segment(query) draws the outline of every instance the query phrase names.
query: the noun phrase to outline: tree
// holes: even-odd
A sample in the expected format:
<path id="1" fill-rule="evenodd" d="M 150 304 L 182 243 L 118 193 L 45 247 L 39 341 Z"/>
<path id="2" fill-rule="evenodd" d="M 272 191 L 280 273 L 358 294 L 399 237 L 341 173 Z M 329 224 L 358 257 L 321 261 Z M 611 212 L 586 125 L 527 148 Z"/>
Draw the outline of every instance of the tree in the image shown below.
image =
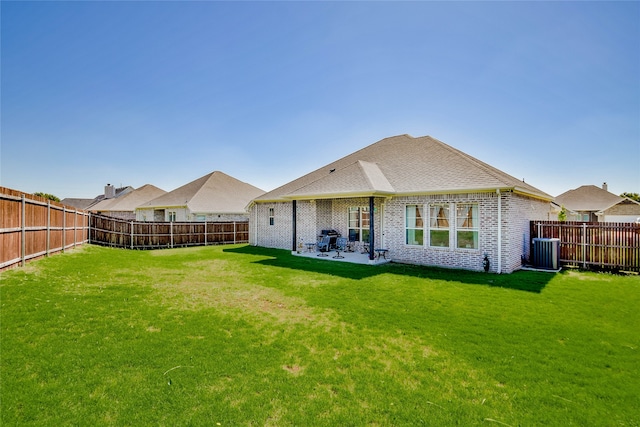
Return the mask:
<path id="1" fill-rule="evenodd" d="M 567 213 L 566 209 L 562 204 L 560 212 L 558 214 L 558 221 L 565 222 L 567 218 Z"/>
<path id="2" fill-rule="evenodd" d="M 640 202 L 640 194 L 636 193 L 625 192 L 620 195 L 622 197 L 626 197 L 633 200 Z"/>
<path id="3" fill-rule="evenodd" d="M 56 202 L 60 202 L 60 199 L 56 196 L 51 194 L 40 192 L 35 192 L 37 193 L 32 193 L 36 196 L 42 197 Z"/>

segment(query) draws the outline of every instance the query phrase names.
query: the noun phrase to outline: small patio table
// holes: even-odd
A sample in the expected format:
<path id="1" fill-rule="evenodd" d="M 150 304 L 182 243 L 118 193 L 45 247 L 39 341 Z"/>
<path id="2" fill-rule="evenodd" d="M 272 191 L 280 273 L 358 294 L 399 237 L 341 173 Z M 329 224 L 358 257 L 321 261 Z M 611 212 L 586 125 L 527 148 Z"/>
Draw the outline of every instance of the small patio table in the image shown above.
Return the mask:
<path id="1" fill-rule="evenodd" d="M 313 252 L 314 250 L 314 246 L 315 248 L 316 243 L 306 243 L 307 248 L 308 252 Z"/>
<path id="2" fill-rule="evenodd" d="M 382 248 L 378 248 L 374 250 L 376 251 L 378 260 L 379 259 L 381 255 L 386 261 L 386 253 L 388 253 L 388 249 Z"/>

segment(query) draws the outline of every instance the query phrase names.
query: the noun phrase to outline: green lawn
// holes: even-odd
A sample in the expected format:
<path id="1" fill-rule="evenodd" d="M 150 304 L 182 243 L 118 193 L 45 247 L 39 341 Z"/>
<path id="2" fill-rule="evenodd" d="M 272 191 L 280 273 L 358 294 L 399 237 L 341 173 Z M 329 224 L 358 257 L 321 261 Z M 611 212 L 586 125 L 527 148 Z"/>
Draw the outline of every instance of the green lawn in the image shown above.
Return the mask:
<path id="1" fill-rule="evenodd" d="M 0 425 L 22 425 L 311 426 L 487 425 L 492 426 L 639 426 L 640 418 L 640 277 L 566 271 L 559 274 L 528 272 L 497 275 L 395 265 L 368 266 L 292 257 L 288 252 L 237 245 L 154 251 L 131 251 L 89 246 L 0 274 Z"/>

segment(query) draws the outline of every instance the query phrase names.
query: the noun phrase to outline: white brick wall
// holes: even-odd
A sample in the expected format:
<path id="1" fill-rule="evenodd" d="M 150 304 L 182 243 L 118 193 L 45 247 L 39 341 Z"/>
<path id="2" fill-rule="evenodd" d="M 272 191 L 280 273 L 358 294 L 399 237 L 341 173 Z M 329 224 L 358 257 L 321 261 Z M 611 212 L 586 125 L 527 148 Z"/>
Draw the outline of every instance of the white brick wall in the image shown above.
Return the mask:
<path id="1" fill-rule="evenodd" d="M 483 255 L 487 254 L 491 264 L 490 271 L 497 272 L 498 264 L 498 195 L 494 192 L 472 193 L 376 198 L 374 216 L 376 246 L 389 248 L 391 258 L 398 262 L 482 271 Z M 478 249 L 457 249 L 453 243 L 447 248 L 409 246 L 405 244 L 405 207 L 409 204 L 426 205 L 430 203 L 478 203 L 479 229 Z M 547 218 L 550 203 L 509 192 L 501 194 L 502 216 L 501 273 L 509 273 L 521 267 L 521 256 L 529 257 L 529 221 Z M 297 201 L 297 237 L 299 242 L 315 241 L 320 230 L 330 228 L 336 230 L 346 237 L 348 233 L 348 208 L 356 206 L 369 207 L 369 198 Z M 292 250 L 292 202 L 254 204 L 250 214 L 250 244 L 260 246 Z M 269 225 L 269 208 L 274 208 L 275 222 L 273 226 Z M 453 216 L 455 212 L 451 204 Z"/>

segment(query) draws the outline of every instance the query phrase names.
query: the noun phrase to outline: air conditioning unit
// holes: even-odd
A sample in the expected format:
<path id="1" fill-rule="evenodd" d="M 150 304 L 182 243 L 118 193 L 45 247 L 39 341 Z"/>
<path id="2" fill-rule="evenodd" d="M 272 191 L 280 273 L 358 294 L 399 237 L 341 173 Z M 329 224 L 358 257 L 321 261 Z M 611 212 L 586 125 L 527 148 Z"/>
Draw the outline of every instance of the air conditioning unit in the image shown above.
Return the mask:
<path id="1" fill-rule="evenodd" d="M 556 238 L 533 238 L 533 265 L 539 268 L 558 270 L 560 261 L 560 253 L 559 249 L 560 239 Z"/>

